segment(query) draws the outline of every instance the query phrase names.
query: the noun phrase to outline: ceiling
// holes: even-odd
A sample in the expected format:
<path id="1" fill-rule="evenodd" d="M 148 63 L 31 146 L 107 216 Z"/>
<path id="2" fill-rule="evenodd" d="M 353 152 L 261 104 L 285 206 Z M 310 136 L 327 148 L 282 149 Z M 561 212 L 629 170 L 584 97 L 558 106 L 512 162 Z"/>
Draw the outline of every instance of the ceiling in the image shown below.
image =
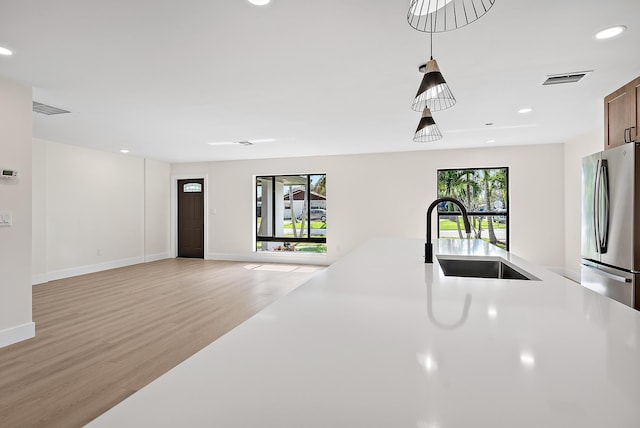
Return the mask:
<path id="1" fill-rule="evenodd" d="M 433 36 L 434 55 L 458 102 L 453 108 L 433 114 L 445 138 L 434 143 L 416 143 L 411 140 L 421 114 L 409 108 L 422 76 L 416 67 L 429 57 L 429 36 L 411 28 L 406 21 L 409 0 L 326 0 L 322 1 L 274 0 L 267 6 L 253 6 L 246 0 L 93 0 L 0 0 L 0 45 L 13 50 L 13 57 L 0 56 L 0 75 L 33 86 L 34 100 L 72 111 L 65 115 L 49 116 L 33 113 L 35 138 L 115 152 L 126 147 L 132 155 L 173 162 L 182 162 L 423 150 L 564 142 L 603 125 L 603 97 L 640 74 L 640 0 L 498 0 L 485 16 L 467 27 Z M 542 87 L 547 75 L 592 70 L 580 83 Z M 602 42 L 593 38 L 595 31 L 618 23 L 628 26 L 626 33 Z M 207 145 L 211 142 L 267 140 L 250 145 Z M 517 109 L 527 106 L 535 108 L 530 114 L 518 114 Z"/>

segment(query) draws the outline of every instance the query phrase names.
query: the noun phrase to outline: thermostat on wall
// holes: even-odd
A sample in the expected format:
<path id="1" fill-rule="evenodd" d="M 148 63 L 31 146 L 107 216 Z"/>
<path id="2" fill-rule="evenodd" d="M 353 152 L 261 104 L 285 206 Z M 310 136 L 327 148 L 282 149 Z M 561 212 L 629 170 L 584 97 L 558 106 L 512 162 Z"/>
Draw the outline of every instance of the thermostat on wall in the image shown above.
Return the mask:
<path id="1" fill-rule="evenodd" d="M 5 169 L 0 169 L 0 178 L 5 179 L 12 179 L 16 178 L 18 174 L 17 171 L 13 170 Z"/>

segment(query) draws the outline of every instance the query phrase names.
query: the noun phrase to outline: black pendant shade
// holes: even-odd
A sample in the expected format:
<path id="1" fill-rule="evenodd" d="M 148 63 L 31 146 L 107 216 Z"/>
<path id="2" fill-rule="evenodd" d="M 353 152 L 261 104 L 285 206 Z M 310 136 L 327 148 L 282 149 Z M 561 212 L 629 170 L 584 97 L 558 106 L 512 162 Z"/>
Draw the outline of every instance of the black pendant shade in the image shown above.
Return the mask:
<path id="1" fill-rule="evenodd" d="M 423 112 L 422 117 L 419 123 L 414 136 L 413 141 L 418 142 L 429 142 L 438 140 L 442 139 L 442 135 L 438 127 L 433 118 L 429 108 L 425 108 Z"/>
<path id="2" fill-rule="evenodd" d="M 425 64 L 424 72 L 420 66 L 421 71 L 425 73 L 418 90 L 415 98 L 412 104 L 412 109 L 416 111 L 422 111 L 426 108 L 435 111 L 443 110 L 451 107 L 457 102 L 451 91 L 442 74 L 436 61 L 432 58 Z"/>

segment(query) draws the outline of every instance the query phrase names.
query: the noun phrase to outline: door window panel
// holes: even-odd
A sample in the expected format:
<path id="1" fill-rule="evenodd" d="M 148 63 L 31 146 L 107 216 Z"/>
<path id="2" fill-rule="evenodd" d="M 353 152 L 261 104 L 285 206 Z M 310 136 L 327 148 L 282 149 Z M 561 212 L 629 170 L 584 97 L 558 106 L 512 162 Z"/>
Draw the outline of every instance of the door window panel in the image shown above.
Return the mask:
<path id="1" fill-rule="evenodd" d="M 202 192 L 202 184 L 198 183 L 187 183 L 183 185 L 183 192 L 188 193 L 197 193 Z"/>

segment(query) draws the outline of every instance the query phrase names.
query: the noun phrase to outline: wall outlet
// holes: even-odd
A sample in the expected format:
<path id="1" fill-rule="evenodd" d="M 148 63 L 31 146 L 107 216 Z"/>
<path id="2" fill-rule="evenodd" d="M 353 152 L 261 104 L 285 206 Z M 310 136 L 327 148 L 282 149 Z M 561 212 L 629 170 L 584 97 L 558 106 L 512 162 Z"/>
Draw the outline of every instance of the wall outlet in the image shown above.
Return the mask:
<path id="1" fill-rule="evenodd" d="M 12 213 L 8 211 L 1 211 L 0 214 L 0 227 L 8 227 L 12 226 Z"/>

